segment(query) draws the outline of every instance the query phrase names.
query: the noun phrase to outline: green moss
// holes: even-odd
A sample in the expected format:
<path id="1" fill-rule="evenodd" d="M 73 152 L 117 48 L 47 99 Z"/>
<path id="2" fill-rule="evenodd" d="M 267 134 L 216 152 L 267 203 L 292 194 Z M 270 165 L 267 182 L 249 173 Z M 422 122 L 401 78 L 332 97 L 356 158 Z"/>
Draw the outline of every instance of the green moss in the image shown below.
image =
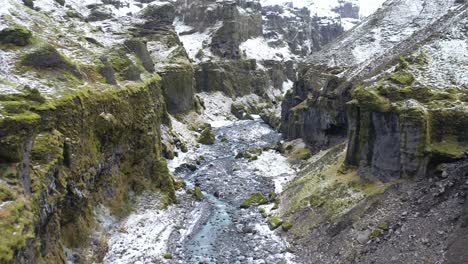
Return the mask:
<path id="1" fill-rule="evenodd" d="M 274 202 L 277 198 L 277 194 L 275 192 L 271 192 L 268 194 L 268 198 L 269 202 Z"/>
<path id="2" fill-rule="evenodd" d="M 22 57 L 21 61 L 22 65 L 29 66 L 39 69 L 50 69 L 63 70 L 71 72 L 75 77 L 81 78 L 82 76 L 77 66 L 61 53 L 57 51 L 55 47 L 49 44 L 45 44 L 40 46 L 31 52 Z"/>
<path id="3" fill-rule="evenodd" d="M 212 131 L 211 128 L 212 127 L 207 127 L 202 131 L 200 136 L 198 140 L 199 143 L 206 145 L 210 145 L 214 144 L 215 140 L 215 136 Z"/>
<path id="4" fill-rule="evenodd" d="M 268 223 L 270 230 L 274 230 L 281 226 L 283 223 L 283 221 L 278 217 L 275 216 L 271 217 L 268 221 Z"/>
<path id="5" fill-rule="evenodd" d="M 253 193 L 239 206 L 242 208 L 248 208 L 253 205 L 262 205 L 268 203 L 268 199 L 264 197 L 261 193 Z"/>
<path id="6" fill-rule="evenodd" d="M 392 81 L 398 84 L 407 86 L 412 84 L 414 81 L 415 80 L 413 75 L 410 72 L 406 71 L 399 71 L 394 73 L 388 78 Z"/>
<path id="7" fill-rule="evenodd" d="M 464 144 L 458 141 L 452 137 L 452 138 L 449 137 L 439 142 L 435 142 L 430 145 L 430 151 L 435 155 L 452 160 L 456 160 L 461 159 L 464 157 L 464 152 L 468 150 L 468 144 Z"/>
<path id="8" fill-rule="evenodd" d="M 427 54 L 422 50 L 421 50 L 417 57 L 417 62 L 419 66 L 423 66 L 427 64 L 428 62 Z"/>
<path id="9" fill-rule="evenodd" d="M 288 156 L 288 160 L 291 161 L 297 161 L 306 160 L 312 157 L 312 153 L 311 150 L 305 147 L 306 148 L 300 148 L 296 149 L 291 153 Z"/>
<path id="10" fill-rule="evenodd" d="M 354 89 L 353 94 L 353 98 L 358 101 L 360 107 L 370 110 L 382 112 L 387 112 L 391 109 L 391 105 L 390 101 L 386 98 L 379 95 L 377 91 L 371 87 L 365 87 L 362 85 L 360 85 Z"/>
<path id="11" fill-rule="evenodd" d="M 22 198 L 15 201 L 8 202 L 8 204 L 4 204 L 0 210 L 0 230 L 2 230 L 2 235 L 0 238 L 0 262 L 5 263 L 12 261 L 16 252 L 26 246 L 27 240 L 33 238 L 33 215 L 27 202 Z"/>
<path id="12" fill-rule="evenodd" d="M 5 44 L 10 44 L 18 46 L 25 46 L 31 44 L 32 33 L 26 28 L 22 26 L 15 26 L 11 27 L 8 27 L 0 31 L 0 43 Z"/>
<path id="13" fill-rule="evenodd" d="M 171 253 L 165 253 L 163 256 L 164 259 L 172 259 L 173 257 Z"/>
<path id="14" fill-rule="evenodd" d="M 286 232 L 288 232 L 293 226 L 292 224 L 288 222 L 284 222 L 282 225 L 282 230 Z"/>
<path id="15" fill-rule="evenodd" d="M 140 75 L 142 71 L 128 58 L 124 51 L 118 50 L 114 50 L 107 54 L 107 58 L 109 62 L 117 73 L 120 80 L 129 80 L 133 81 L 140 80 Z"/>
<path id="16" fill-rule="evenodd" d="M 371 240 L 375 239 L 381 236 L 386 232 L 387 232 L 389 228 L 387 223 L 381 223 L 370 233 L 369 238 Z"/>
<path id="17" fill-rule="evenodd" d="M 202 192 L 200 187 L 196 187 L 193 189 L 189 189 L 186 191 L 187 193 L 192 195 L 195 199 L 199 201 L 203 200 L 204 196 Z"/>

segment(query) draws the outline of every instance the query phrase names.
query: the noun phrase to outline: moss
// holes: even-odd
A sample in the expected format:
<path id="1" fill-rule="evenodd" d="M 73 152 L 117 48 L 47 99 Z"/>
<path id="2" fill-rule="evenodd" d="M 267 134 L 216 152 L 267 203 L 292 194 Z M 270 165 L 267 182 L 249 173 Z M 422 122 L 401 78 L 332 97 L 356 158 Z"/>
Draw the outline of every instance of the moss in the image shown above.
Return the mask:
<path id="1" fill-rule="evenodd" d="M 430 150 L 432 154 L 444 158 L 451 160 L 456 160 L 461 159 L 464 157 L 464 153 L 468 150 L 468 144 L 464 144 L 460 142 L 459 143 L 456 139 L 452 137 L 448 137 L 439 142 L 435 142 L 430 145 Z"/>
<path id="2" fill-rule="evenodd" d="M 118 50 L 114 50 L 106 55 L 109 62 L 117 73 L 120 80 L 126 80 L 135 81 L 140 80 L 141 71 L 127 56 L 124 51 Z"/>
<path id="3" fill-rule="evenodd" d="M 270 230 L 274 230 L 281 226 L 283 223 L 283 221 L 278 217 L 275 216 L 271 217 L 268 221 L 268 223 Z"/>
<path id="4" fill-rule="evenodd" d="M 185 181 L 179 178 L 175 177 L 173 177 L 174 182 L 174 186 L 175 190 L 179 190 L 185 188 L 186 186 L 186 185 Z"/>
<path id="5" fill-rule="evenodd" d="M 172 259 L 173 257 L 171 253 L 165 253 L 163 256 L 164 259 Z"/>
<path id="6" fill-rule="evenodd" d="M 300 148 L 296 149 L 291 153 L 288 156 L 288 160 L 291 161 L 297 161 L 306 160 L 312 157 L 312 153 L 311 150 L 305 147 L 306 148 Z"/>
<path id="7" fill-rule="evenodd" d="M 199 201 L 203 200 L 204 196 L 202 192 L 200 187 L 196 187 L 193 189 L 189 189 L 188 188 L 187 193 L 192 195 L 195 199 Z"/>
<path id="8" fill-rule="evenodd" d="M 5 263 L 12 261 L 16 252 L 26 246 L 27 240 L 33 238 L 33 215 L 27 202 L 22 198 L 15 200 L 7 203 L 9 204 L 4 204 L 0 210 L 0 230 L 2 230 L 2 235 L 0 238 L 0 262 Z"/>
<path id="9" fill-rule="evenodd" d="M 262 205 L 268 203 L 268 199 L 264 197 L 261 193 L 253 193 L 239 206 L 242 208 L 248 208 L 253 205 Z"/>
<path id="10" fill-rule="evenodd" d="M 390 101 L 386 98 L 379 95 L 376 90 L 371 88 L 367 88 L 362 85 L 360 85 L 354 89 L 353 94 L 353 98 L 357 100 L 359 104 L 359 106 L 365 109 L 377 111 L 382 112 L 386 112 L 391 109 L 391 105 Z"/>
<path id="11" fill-rule="evenodd" d="M 58 51 L 53 46 L 49 44 L 44 45 L 40 46 L 31 52 L 22 57 L 21 63 L 26 66 L 30 66 L 39 69 L 53 69 L 69 71 L 74 75 L 79 78 L 83 77 L 82 76 L 77 66 L 62 54 Z"/>
<path id="12" fill-rule="evenodd" d="M 215 140 L 215 136 L 212 131 L 211 128 L 212 127 L 207 127 L 202 131 L 200 136 L 198 140 L 199 143 L 206 145 L 210 145 L 214 144 Z"/>
<path id="13" fill-rule="evenodd" d="M 381 223 L 370 233 L 369 238 L 371 240 L 375 239 L 383 235 L 383 234 L 389 230 L 388 224 L 384 223 Z"/>
<path id="14" fill-rule="evenodd" d="M 284 222 L 282 225 L 282 230 L 286 232 L 288 232 L 293 226 L 294 225 L 288 222 Z"/>
<path id="15" fill-rule="evenodd" d="M 392 81 L 398 84 L 406 86 L 411 85 L 414 81 L 415 80 L 413 75 L 410 72 L 406 71 L 399 71 L 394 73 L 388 78 Z"/>
<path id="16" fill-rule="evenodd" d="M 274 202 L 277 198 L 277 194 L 275 192 L 271 192 L 268 194 L 268 198 L 269 202 Z"/>
<path id="17" fill-rule="evenodd" d="M 427 54 L 422 50 L 421 50 L 416 59 L 417 59 L 417 62 L 419 66 L 423 66 L 427 64 L 428 62 Z"/>
<path id="18" fill-rule="evenodd" d="M 26 28 L 22 26 L 15 26 L 11 27 L 8 27 L 0 31 L 0 43 L 5 44 L 10 44 L 18 46 L 25 46 L 31 44 L 32 33 Z"/>

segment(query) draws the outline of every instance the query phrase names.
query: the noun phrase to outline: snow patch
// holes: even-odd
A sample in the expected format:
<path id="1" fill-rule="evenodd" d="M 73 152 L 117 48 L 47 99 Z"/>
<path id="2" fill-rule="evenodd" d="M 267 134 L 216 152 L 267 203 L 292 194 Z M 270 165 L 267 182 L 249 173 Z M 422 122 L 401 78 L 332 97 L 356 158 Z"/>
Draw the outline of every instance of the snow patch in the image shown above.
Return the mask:
<path id="1" fill-rule="evenodd" d="M 257 61 L 270 60 L 291 60 L 296 59 L 296 56 L 293 54 L 288 46 L 275 48 L 269 46 L 267 40 L 262 37 L 250 39 L 244 42 L 240 45 L 240 50 L 244 52 L 248 58 L 256 59 Z"/>
<path id="2" fill-rule="evenodd" d="M 256 170 L 258 174 L 266 177 L 273 178 L 276 193 L 281 193 L 286 185 L 292 178 L 297 173 L 291 167 L 291 166 L 287 160 L 287 158 L 273 150 L 269 150 L 262 153 L 258 158 L 258 159 L 251 162 L 252 167 Z"/>

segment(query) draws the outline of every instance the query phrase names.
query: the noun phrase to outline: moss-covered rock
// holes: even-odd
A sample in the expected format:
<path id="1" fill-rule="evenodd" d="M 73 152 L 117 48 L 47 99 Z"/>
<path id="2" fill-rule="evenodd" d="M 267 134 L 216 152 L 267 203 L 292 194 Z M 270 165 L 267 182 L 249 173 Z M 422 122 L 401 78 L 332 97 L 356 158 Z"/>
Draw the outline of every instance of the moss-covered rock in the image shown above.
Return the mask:
<path id="1" fill-rule="evenodd" d="M 294 225 L 288 222 L 284 222 L 282 225 L 282 230 L 286 232 L 288 232 L 293 226 Z"/>
<path id="2" fill-rule="evenodd" d="M 22 26 L 14 26 L 12 27 L 8 27 L 0 31 L 0 43 L 5 44 L 12 44 L 18 46 L 25 46 L 29 44 L 31 44 L 32 34 L 28 29 Z"/>
<path id="3" fill-rule="evenodd" d="M 212 131 L 211 128 L 212 127 L 207 127 L 202 131 L 198 140 L 199 143 L 206 145 L 210 145 L 214 144 L 215 140 L 215 136 Z"/>
<path id="4" fill-rule="evenodd" d="M 161 154 L 160 127 L 165 110 L 165 104 L 162 95 L 160 78 L 155 76 L 150 80 L 113 90 L 99 91 L 87 88 L 68 94 L 64 94 L 60 99 L 46 100 L 33 88 L 23 94 L 0 95 L 0 104 L 17 105 L 11 114 L 1 107 L 0 132 L 1 150 L 5 149 L 5 145 L 11 146 L 10 151 L 1 154 L 0 174 L 1 184 L 0 193 L 1 203 L 8 201 L 8 205 L 0 208 L 0 225 L 4 234 L 0 241 L 0 262 L 7 263 L 16 254 L 27 252 L 30 259 L 40 263 L 61 263 L 65 259 L 63 247 L 78 248 L 86 244 L 93 225 L 93 207 L 97 204 L 103 204 L 111 209 L 113 214 L 124 217 L 130 210 L 129 202 L 129 193 L 140 193 L 145 190 L 165 192 L 168 203 L 175 201 L 174 181 Z M 35 119 L 26 119 L 26 115 L 35 115 Z M 86 254 L 81 254 L 82 259 L 86 260 Z"/>
<path id="5" fill-rule="evenodd" d="M 30 66 L 39 69 L 49 69 L 64 70 L 68 71 L 72 73 L 77 77 L 83 77 L 79 70 L 77 66 L 61 53 L 53 46 L 49 44 L 45 44 L 37 48 L 31 52 L 22 57 L 22 64 L 26 66 Z"/>
<path id="6" fill-rule="evenodd" d="M 369 85 L 358 85 L 353 92 L 354 100 L 348 103 L 348 110 L 349 130 L 348 137 L 349 143 L 347 159 L 347 164 L 360 167 L 362 173 L 388 180 L 397 177 L 424 177 L 431 163 L 433 168 L 437 164 L 463 158 L 465 152 L 468 148 L 467 140 L 468 136 L 468 106 L 465 99 L 466 91 L 461 88 L 441 88 L 424 86 L 417 82 L 411 70 L 420 66 L 419 61 L 424 59 L 415 57 L 408 61 L 402 56 L 394 72 Z"/>
<path id="7" fill-rule="evenodd" d="M 188 188 L 187 193 L 192 195 L 195 199 L 199 201 L 203 200 L 204 197 L 203 192 L 202 192 L 200 187 L 196 187 L 193 189 L 189 189 Z"/>
<path id="8" fill-rule="evenodd" d="M 253 193 L 239 206 L 242 208 L 248 208 L 253 205 L 262 205 L 268 203 L 268 199 L 263 196 L 263 194 L 259 193 Z"/>
<path id="9" fill-rule="evenodd" d="M 168 24 L 172 24 L 175 18 L 175 6 L 169 3 L 165 3 L 167 4 L 159 5 L 150 5 L 145 8 L 142 12 L 142 16 L 147 19 L 151 20 L 155 20 L 162 23 Z"/>
<path id="10" fill-rule="evenodd" d="M 280 227 L 281 225 L 282 227 L 283 221 L 278 217 L 275 216 L 271 217 L 268 221 L 268 223 L 270 230 L 274 230 Z"/>

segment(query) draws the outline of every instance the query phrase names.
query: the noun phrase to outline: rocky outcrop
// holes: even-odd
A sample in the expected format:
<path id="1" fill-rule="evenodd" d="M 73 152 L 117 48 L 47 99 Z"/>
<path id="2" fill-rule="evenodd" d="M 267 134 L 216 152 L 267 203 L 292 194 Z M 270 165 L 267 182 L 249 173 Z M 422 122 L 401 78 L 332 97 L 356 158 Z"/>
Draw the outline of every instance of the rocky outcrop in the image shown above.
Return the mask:
<path id="1" fill-rule="evenodd" d="M 313 54 L 291 93 L 287 95 L 283 104 L 282 128 L 286 136 L 291 139 L 303 136 L 312 147 L 319 148 L 328 146 L 330 142 L 341 142 L 336 140 L 337 133 L 343 141 L 346 137 L 344 132 L 348 124 L 345 104 L 351 100 L 351 90 L 361 81 L 380 73 L 391 64 L 398 60 L 398 55 L 416 49 L 417 45 L 425 42 L 431 34 L 438 35 L 433 32 L 444 32 L 459 16 L 454 14 L 448 15 L 449 8 L 456 4 L 439 1 L 431 2 L 421 1 L 417 4 L 407 1 L 398 1 L 392 4 L 386 3 L 382 9 L 370 17 L 359 26 L 344 35 L 323 51 Z M 412 28 L 413 36 L 408 35 L 405 31 L 407 25 L 412 23 L 415 19 L 419 19 L 423 22 L 416 28 Z M 395 17 L 391 14 L 400 14 L 400 10 L 413 7 L 407 17 Z M 462 14 L 465 7 L 460 6 L 455 13 Z M 382 30 L 382 34 L 375 35 L 376 30 Z M 388 41 L 392 36 L 399 40 Z M 330 86 L 337 88 L 330 93 Z M 424 79 L 431 79 L 427 75 Z M 432 85 L 427 82 L 423 85 Z M 368 117 L 374 119 L 379 117 Z"/>
<path id="2" fill-rule="evenodd" d="M 0 255 L 1 262 L 8 263 L 15 259 L 19 263 L 36 263 L 40 261 L 65 262 L 62 245 L 72 248 L 82 248 L 87 239 L 93 222 L 92 210 L 95 205 L 102 203 L 112 208 L 117 215 L 125 213 L 124 205 L 129 197 L 129 193 L 160 189 L 165 191 L 174 199 L 174 191 L 172 179 L 161 156 L 160 134 L 159 129 L 165 110 L 165 106 L 160 87 L 160 78 L 156 78 L 136 86 L 102 92 L 84 91 L 73 93 L 54 101 L 37 100 L 30 95 L 35 92 L 1 97 L 0 104 L 5 105 L 17 103 L 28 105 L 20 112 L 2 112 L 3 117 L 0 125 L 2 148 L 1 159 L 2 213 L 5 217 L 0 221 L 4 233 L 0 241 L 2 245 Z"/>
<path id="3" fill-rule="evenodd" d="M 242 42 L 248 40 L 246 39 L 257 37 L 262 35 L 262 17 L 260 11 L 260 5 L 255 5 L 252 1 L 250 7 L 241 13 L 236 2 L 223 2 L 222 13 L 222 26 L 217 30 L 212 39 L 211 44 L 211 51 L 222 58 L 231 59 L 241 59 L 241 53 L 239 46 Z"/>
<path id="4" fill-rule="evenodd" d="M 197 91 L 202 92 L 222 91 L 227 95 L 233 97 L 253 94 L 264 95 L 269 87 L 270 81 L 267 74 L 263 70 L 257 69 L 257 65 L 255 60 L 243 60 L 239 61 L 217 62 L 211 62 L 201 63 L 197 66 L 195 74 Z"/>
<path id="5" fill-rule="evenodd" d="M 282 104 L 282 130 L 286 138 L 290 140 L 299 138 L 303 138 L 312 149 L 317 149 L 343 142 L 346 133 L 347 121 L 346 113 L 344 105 L 350 98 L 349 91 L 352 85 L 344 79 L 336 77 L 332 74 L 337 74 L 342 69 L 323 67 L 310 68 L 303 74 L 295 84 L 292 90 L 287 93 Z"/>
<path id="6" fill-rule="evenodd" d="M 194 108 L 193 69 L 172 25 L 174 7 L 164 5 L 150 8 L 134 16 L 122 15 L 114 5 L 105 4 L 106 15 L 84 21 L 81 17 L 91 17 L 95 9 L 76 2 L 64 7 L 53 2 L 36 2 L 38 10 L 32 10 L 14 1 L 6 1 L 1 19 L 11 30 L 21 23 L 20 31 L 1 31 L 11 36 L 2 43 L 1 59 L 10 66 L 1 68 L 0 127 L 0 226 L 3 232 L 0 242 L 0 263 L 64 263 L 71 259 L 87 262 L 100 262 L 101 254 L 90 255 L 87 250 L 95 219 L 93 210 L 98 205 L 104 205 L 116 216 L 124 216 L 129 212 L 131 196 L 147 191 L 158 191 L 164 194 L 168 203 L 175 201 L 173 181 L 162 154 L 161 126 L 171 127 L 165 103 L 174 112 L 188 111 Z M 92 238 L 92 247 L 105 252 L 106 244 L 102 237 Z M 68 9 L 78 12 L 83 16 L 68 16 Z M 42 12 L 52 12 L 57 19 L 51 20 Z M 62 27 L 65 20 L 71 27 Z M 94 20 L 103 27 L 95 27 Z"/>

